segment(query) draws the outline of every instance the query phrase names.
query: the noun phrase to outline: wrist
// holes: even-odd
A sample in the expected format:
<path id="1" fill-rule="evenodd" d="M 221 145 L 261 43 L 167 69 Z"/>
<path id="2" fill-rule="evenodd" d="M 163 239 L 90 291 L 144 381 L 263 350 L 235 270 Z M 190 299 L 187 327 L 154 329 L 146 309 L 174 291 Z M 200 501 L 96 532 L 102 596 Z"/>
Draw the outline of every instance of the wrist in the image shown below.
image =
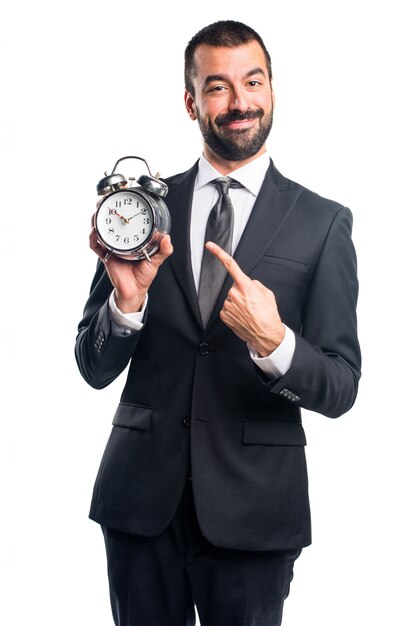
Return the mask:
<path id="1" fill-rule="evenodd" d="M 146 297 L 146 292 L 142 294 L 137 294 L 131 298 L 122 297 L 115 289 L 115 303 L 120 312 L 124 314 L 135 313 L 141 311 L 143 305 Z"/>
<path id="2" fill-rule="evenodd" d="M 260 341 L 253 345 L 253 347 L 261 358 L 270 356 L 279 346 L 282 342 L 286 333 L 286 327 L 281 323 L 279 327 L 276 329 L 269 335 L 265 337 Z"/>

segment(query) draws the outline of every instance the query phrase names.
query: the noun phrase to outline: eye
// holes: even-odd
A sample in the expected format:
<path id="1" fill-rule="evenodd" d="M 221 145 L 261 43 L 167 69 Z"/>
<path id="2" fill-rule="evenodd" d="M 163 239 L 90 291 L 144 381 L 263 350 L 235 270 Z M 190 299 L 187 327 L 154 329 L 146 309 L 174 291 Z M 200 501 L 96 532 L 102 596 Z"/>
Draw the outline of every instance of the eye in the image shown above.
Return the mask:
<path id="1" fill-rule="evenodd" d="M 221 92 L 225 90 L 226 90 L 226 86 L 224 85 L 216 85 L 214 86 L 209 88 L 209 92 Z"/>
<path id="2" fill-rule="evenodd" d="M 257 87 L 261 85 L 261 82 L 257 80 L 253 79 L 247 83 L 249 87 Z"/>

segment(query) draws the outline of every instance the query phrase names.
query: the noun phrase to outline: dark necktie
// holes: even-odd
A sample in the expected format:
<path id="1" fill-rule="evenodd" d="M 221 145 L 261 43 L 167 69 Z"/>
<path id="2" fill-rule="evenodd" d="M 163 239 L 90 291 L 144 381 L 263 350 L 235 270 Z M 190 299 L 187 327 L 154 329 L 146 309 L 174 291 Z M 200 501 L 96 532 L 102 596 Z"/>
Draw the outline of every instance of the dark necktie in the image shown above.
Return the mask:
<path id="1" fill-rule="evenodd" d="M 205 235 L 205 242 L 211 241 L 217 244 L 230 255 L 232 251 L 232 240 L 234 216 L 232 203 L 228 193 L 230 187 L 241 187 L 241 184 L 228 177 L 221 177 L 212 181 L 219 191 L 219 197 L 209 215 Z M 227 273 L 222 264 L 205 249 L 203 254 L 198 297 L 201 316 L 205 328 Z"/>

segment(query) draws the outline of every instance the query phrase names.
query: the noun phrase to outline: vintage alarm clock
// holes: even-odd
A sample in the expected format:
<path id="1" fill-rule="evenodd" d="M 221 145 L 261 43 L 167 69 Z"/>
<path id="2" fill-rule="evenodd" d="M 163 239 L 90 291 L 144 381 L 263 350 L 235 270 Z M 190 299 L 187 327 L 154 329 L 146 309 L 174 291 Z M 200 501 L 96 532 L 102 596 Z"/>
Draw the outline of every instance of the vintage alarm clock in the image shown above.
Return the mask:
<path id="1" fill-rule="evenodd" d="M 143 158 L 135 156 L 126 156 L 117 161 L 110 175 L 106 175 L 97 185 L 97 192 L 99 196 L 104 196 L 98 205 L 94 218 L 94 222 L 99 242 L 111 253 L 125 259 L 134 261 L 144 259 L 150 261 L 150 257 L 158 251 L 160 241 L 165 234 L 169 233 L 171 224 L 170 214 L 166 205 L 162 198 L 168 194 L 168 186 L 159 178 L 159 174 L 152 176 L 147 162 Z M 143 161 L 146 165 L 150 175 L 142 175 L 136 180 L 137 186 L 133 186 L 134 178 L 130 178 L 130 187 L 124 175 L 115 172 L 120 162 L 128 159 L 137 159 Z"/>

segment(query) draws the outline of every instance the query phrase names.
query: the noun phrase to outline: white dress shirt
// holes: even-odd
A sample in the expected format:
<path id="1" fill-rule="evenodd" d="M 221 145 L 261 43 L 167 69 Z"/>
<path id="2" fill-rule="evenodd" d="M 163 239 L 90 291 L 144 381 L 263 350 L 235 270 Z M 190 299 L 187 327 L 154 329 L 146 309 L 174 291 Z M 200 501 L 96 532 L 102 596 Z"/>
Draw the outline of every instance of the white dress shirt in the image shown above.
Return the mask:
<path id="1" fill-rule="evenodd" d="M 202 155 L 199 161 L 195 184 L 191 215 L 190 238 L 191 262 L 195 285 L 198 293 L 200 273 L 204 248 L 206 225 L 209 214 L 218 197 L 217 188 L 210 182 L 222 175 Z M 230 177 L 241 183 L 243 187 L 230 189 L 229 193 L 234 210 L 234 218 L 232 248 L 232 254 L 234 254 L 242 235 L 256 200 L 270 162 L 269 156 L 265 153 L 258 158 L 232 172 Z M 295 337 L 293 331 L 286 326 L 286 332 L 282 342 L 270 356 L 261 358 L 249 344 L 248 348 L 251 357 L 264 373 L 273 378 L 282 376 L 287 372 L 291 365 L 295 348 Z M 124 314 L 117 308 L 113 292 L 109 300 L 110 309 L 113 322 L 113 332 L 124 335 L 140 330 L 143 326 L 142 322 L 148 299 L 144 303 L 141 312 L 136 313 Z"/>

